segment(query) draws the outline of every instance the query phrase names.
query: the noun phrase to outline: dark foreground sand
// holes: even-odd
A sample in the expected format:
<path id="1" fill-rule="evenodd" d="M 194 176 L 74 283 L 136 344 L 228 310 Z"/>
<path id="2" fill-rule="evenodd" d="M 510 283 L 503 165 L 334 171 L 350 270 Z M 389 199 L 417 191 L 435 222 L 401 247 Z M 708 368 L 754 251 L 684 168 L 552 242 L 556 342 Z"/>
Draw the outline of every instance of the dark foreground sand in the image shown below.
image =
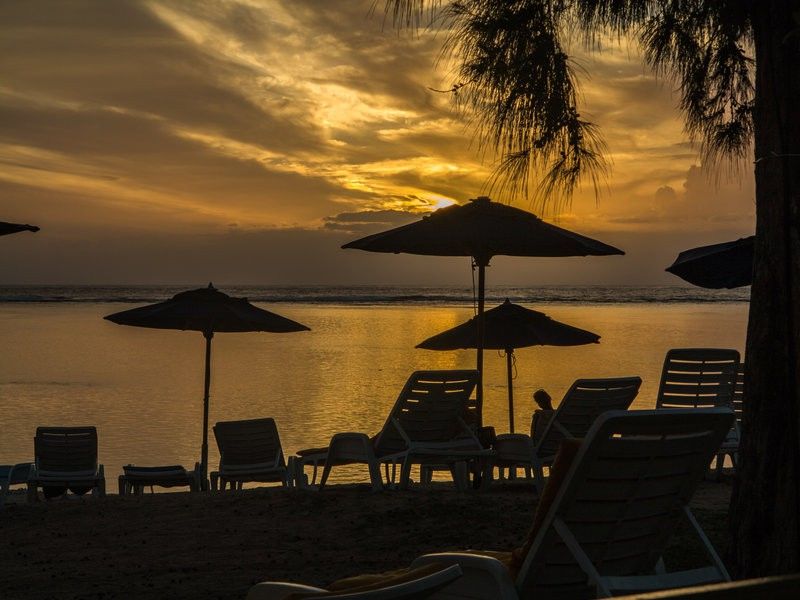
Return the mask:
<path id="1" fill-rule="evenodd" d="M 444 487 L 374 494 L 365 486 L 334 486 L 321 493 L 267 488 L 214 495 L 181 493 L 148 495 L 137 498 L 76 499 L 8 506 L 0 516 L 0 597 L 6 599 L 77 598 L 243 598 L 251 585 L 262 580 L 289 580 L 321 585 L 344 576 L 392 569 L 408 565 L 416 556 L 427 552 L 473 548 L 508 550 L 522 542 L 535 510 L 535 494 L 522 483 L 494 487 L 490 490 L 462 493 Z M 723 553 L 727 545 L 726 520 L 730 483 L 705 482 L 692 503 L 696 515 L 717 548 Z M 668 565 L 687 567 L 702 564 L 702 553 L 679 532 L 666 556 Z"/>

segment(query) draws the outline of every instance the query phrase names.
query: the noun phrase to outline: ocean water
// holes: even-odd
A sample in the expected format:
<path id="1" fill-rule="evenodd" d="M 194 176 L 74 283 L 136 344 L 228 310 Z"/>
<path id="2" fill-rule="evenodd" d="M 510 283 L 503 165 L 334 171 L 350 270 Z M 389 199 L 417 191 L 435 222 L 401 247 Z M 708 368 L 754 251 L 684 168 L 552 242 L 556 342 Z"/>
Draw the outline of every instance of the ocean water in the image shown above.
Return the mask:
<path id="1" fill-rule="evenodd" d="M 165 299 L 178 289 L 147 287 L 0 287 L 0 464 L 32 460 L 34 429 L 39 425 L 97 425 L 109 490 L 114 491 L 123 464 L 192 466 L 199 458 L 202 418 L 204 340 L 200 333 L 123 327 L 103 320 L 102 316 L 137 305 Z M 414 349 L 416 343 L 474 316 L 470 289 L 326 288 L 229 288 L 222 291 L 248 297 L 257 305 L 308 325 L 312 331 L 287 334 L 251 333 L 216 334 L 213 344 L 210 422 L 274 416 L 287 455 L 300 448 L 325 445 L 332 434 L 341 431 L 378 432 L 408 375 L 416 369 L 474 368 L 474 351 L 439 352 Z M 600 344 L 575 347 L 537 347 L 517 349 L 514 384 L 517 431 L 527 431 L 532 409 L 531 392 L 542 386 L 558 401 L 575 378 L 638 375 L 644 380 L 635 408 L 653 408 L 663 356 L 670 347 L 732 347 L 744 351 L 748 290 L 715 292 L 690 288 L 493 288 L 487 309 L 506 297 L 564 322 L 600 334 Z M 486 351 L 484 421 L 501 433 L 508 430 L 505 356 L 495 351 Z M 334 476 L 334 481 L 366 481 L 366 471 L 351 467 Z M 210 466 L 219 462 L 216 446 L 210 433 Z"/>

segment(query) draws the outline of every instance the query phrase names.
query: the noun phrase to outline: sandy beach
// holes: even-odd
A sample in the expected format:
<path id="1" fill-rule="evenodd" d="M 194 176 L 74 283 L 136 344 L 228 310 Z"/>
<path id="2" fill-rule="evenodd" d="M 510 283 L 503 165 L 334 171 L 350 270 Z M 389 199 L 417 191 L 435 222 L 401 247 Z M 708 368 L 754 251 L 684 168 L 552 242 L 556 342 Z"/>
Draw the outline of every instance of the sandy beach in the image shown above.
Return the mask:
<path id="1" fill-rule="evenodd" d="M 8 505 L 0 520 L 0 563 L 0 586 L 6 599 L 85 598 L 243 598 L 251 585 L 263 580 L 284 580 L 323 585 L 345 576 L 396 569 L 407 565 L 418 555 L 429 552 L 464 549 L 509 550 L 522 542 L 535 510 L 535 493 L 524 482 L 497 484 L 486 490 L 458 493 L 445 483 L 404 492 L 371 493 L 366 485 L 334 486 L 322 492 L 265 488 L 222 494 L 163 493 L 123 499 L 111 494 L 107 498 L 64 499 L 45 503 Z M 720 482 L 703 482 L 692 503 L 695 514 L 717 549 L 724 555 L 728 541 L 726 522 L 731 485 L 728 478 Z M 702 553 L 681 532 L 674 536 L 666 560 L 669 568 L 703 565 Z"/>

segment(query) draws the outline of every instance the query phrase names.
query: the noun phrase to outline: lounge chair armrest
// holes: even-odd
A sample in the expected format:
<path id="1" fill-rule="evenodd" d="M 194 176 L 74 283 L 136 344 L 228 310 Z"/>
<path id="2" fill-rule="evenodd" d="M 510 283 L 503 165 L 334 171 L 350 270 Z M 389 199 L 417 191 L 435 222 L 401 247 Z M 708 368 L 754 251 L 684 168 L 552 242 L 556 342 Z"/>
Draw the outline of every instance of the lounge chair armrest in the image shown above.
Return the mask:
<path id="1" fill-rule="evenodd" d="M 281 582 L 262 582 L 251 587 L 247 593 L 246 600 L 280 600 L 294 594 L 310 594 L 316 592 L 321 593 L 327 593 L 325 589 L 295 583 Z"/>
<path id="2" fill-rule="evenodd" d="M 399 433 L 407 445 L 411 446 L 412 442 L 408 435 L 405 431 L 397 418 L 393 416 L 391 418 L 391 422 L 396 429 Z"/>
<path id="3" fill-rule="evenodd" d="M 458 421 L 463 430 L 468 436 L 474 440 L 478 447 L 483 447 L 475 432 L 463 419 L 462 417 L 458 417 Z"/>
<path id="4" fill-rule="evenodd" d="M 556 429 L 567 439 L 571 439 L 574 437 L 571 432 L 558 421 L 554 415 L 552 422 L 552 427 Z M 543 440 L 545 436 L 543 434 L 542 438 Z"/>
<path id="5" fill-rule="evenodd" d="M 508 570 L 503 563 L 493 557 L 467 553 L 449 552 L 422 555 L 414 560 L 411 565 L 411 569 L 432 563 L 447 565 L 459 564 L 464 575 L 441 590 L 442 597 L 448 597 L 478 600 L 518 600 L 518 596 L 514 582 Z"/>

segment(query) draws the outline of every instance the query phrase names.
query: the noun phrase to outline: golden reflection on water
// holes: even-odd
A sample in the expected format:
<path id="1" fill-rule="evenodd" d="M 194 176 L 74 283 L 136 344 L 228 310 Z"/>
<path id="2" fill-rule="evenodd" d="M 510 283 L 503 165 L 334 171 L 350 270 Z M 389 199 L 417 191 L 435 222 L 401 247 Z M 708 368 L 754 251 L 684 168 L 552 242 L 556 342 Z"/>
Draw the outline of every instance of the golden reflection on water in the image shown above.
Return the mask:
<path id="1" fill-rule="evenodd" d="M 105 464 L 109 490 L 116 490 L 114 481 L 123 464 L 160 465 L 180 463 L 190 467 L 199 457 L 202 415 L 204 341 L 200 333 L 123 327 L 102 320 L 102 316 L 121 310 L 119 304 L 0 304 L 0 432 L 0 464 L 31 460 L 36 425 L 97 425 L 100 439 L 100 460 Z M 470 307 L 272 305 L 265 307 L 309 326 L 313 331 L 288 334 L 249 333 L 216 335 L 213 342 L 210 422 L 271 416 L 276 419 L 286 455 L 300 448 L 326 445 L 332 433 L 342 431 L 378 432 L 408 375 L 416 369 L 474 368 L 474 351 L 440 352 L 414 349 L 416 344 L 473 316 Z M 554 318 L 601 335 L 601 343 L 578 347 L 535 347 L 516 350 L 515 417 L 518 431 L 527 431 L 532 409 L 531 393 L 542 386 L 558 401 L 575 378 L 638 375 L 644 380 L 635 408 L 653 408 L 663 356 L 672 347 L 733 347 L 743 351 L 748 305 L 741 304 L 673 304 L 561 305 L 533 306 Z M 484 421 L 502 433 L 508 429 L 505 357 L 494 351 L 486 351 Z M 366 479 L 359 469 L 344 471 L 337 480 Z M 210 466 L 219 462 L 216 446 L 210 433 Z"/>

